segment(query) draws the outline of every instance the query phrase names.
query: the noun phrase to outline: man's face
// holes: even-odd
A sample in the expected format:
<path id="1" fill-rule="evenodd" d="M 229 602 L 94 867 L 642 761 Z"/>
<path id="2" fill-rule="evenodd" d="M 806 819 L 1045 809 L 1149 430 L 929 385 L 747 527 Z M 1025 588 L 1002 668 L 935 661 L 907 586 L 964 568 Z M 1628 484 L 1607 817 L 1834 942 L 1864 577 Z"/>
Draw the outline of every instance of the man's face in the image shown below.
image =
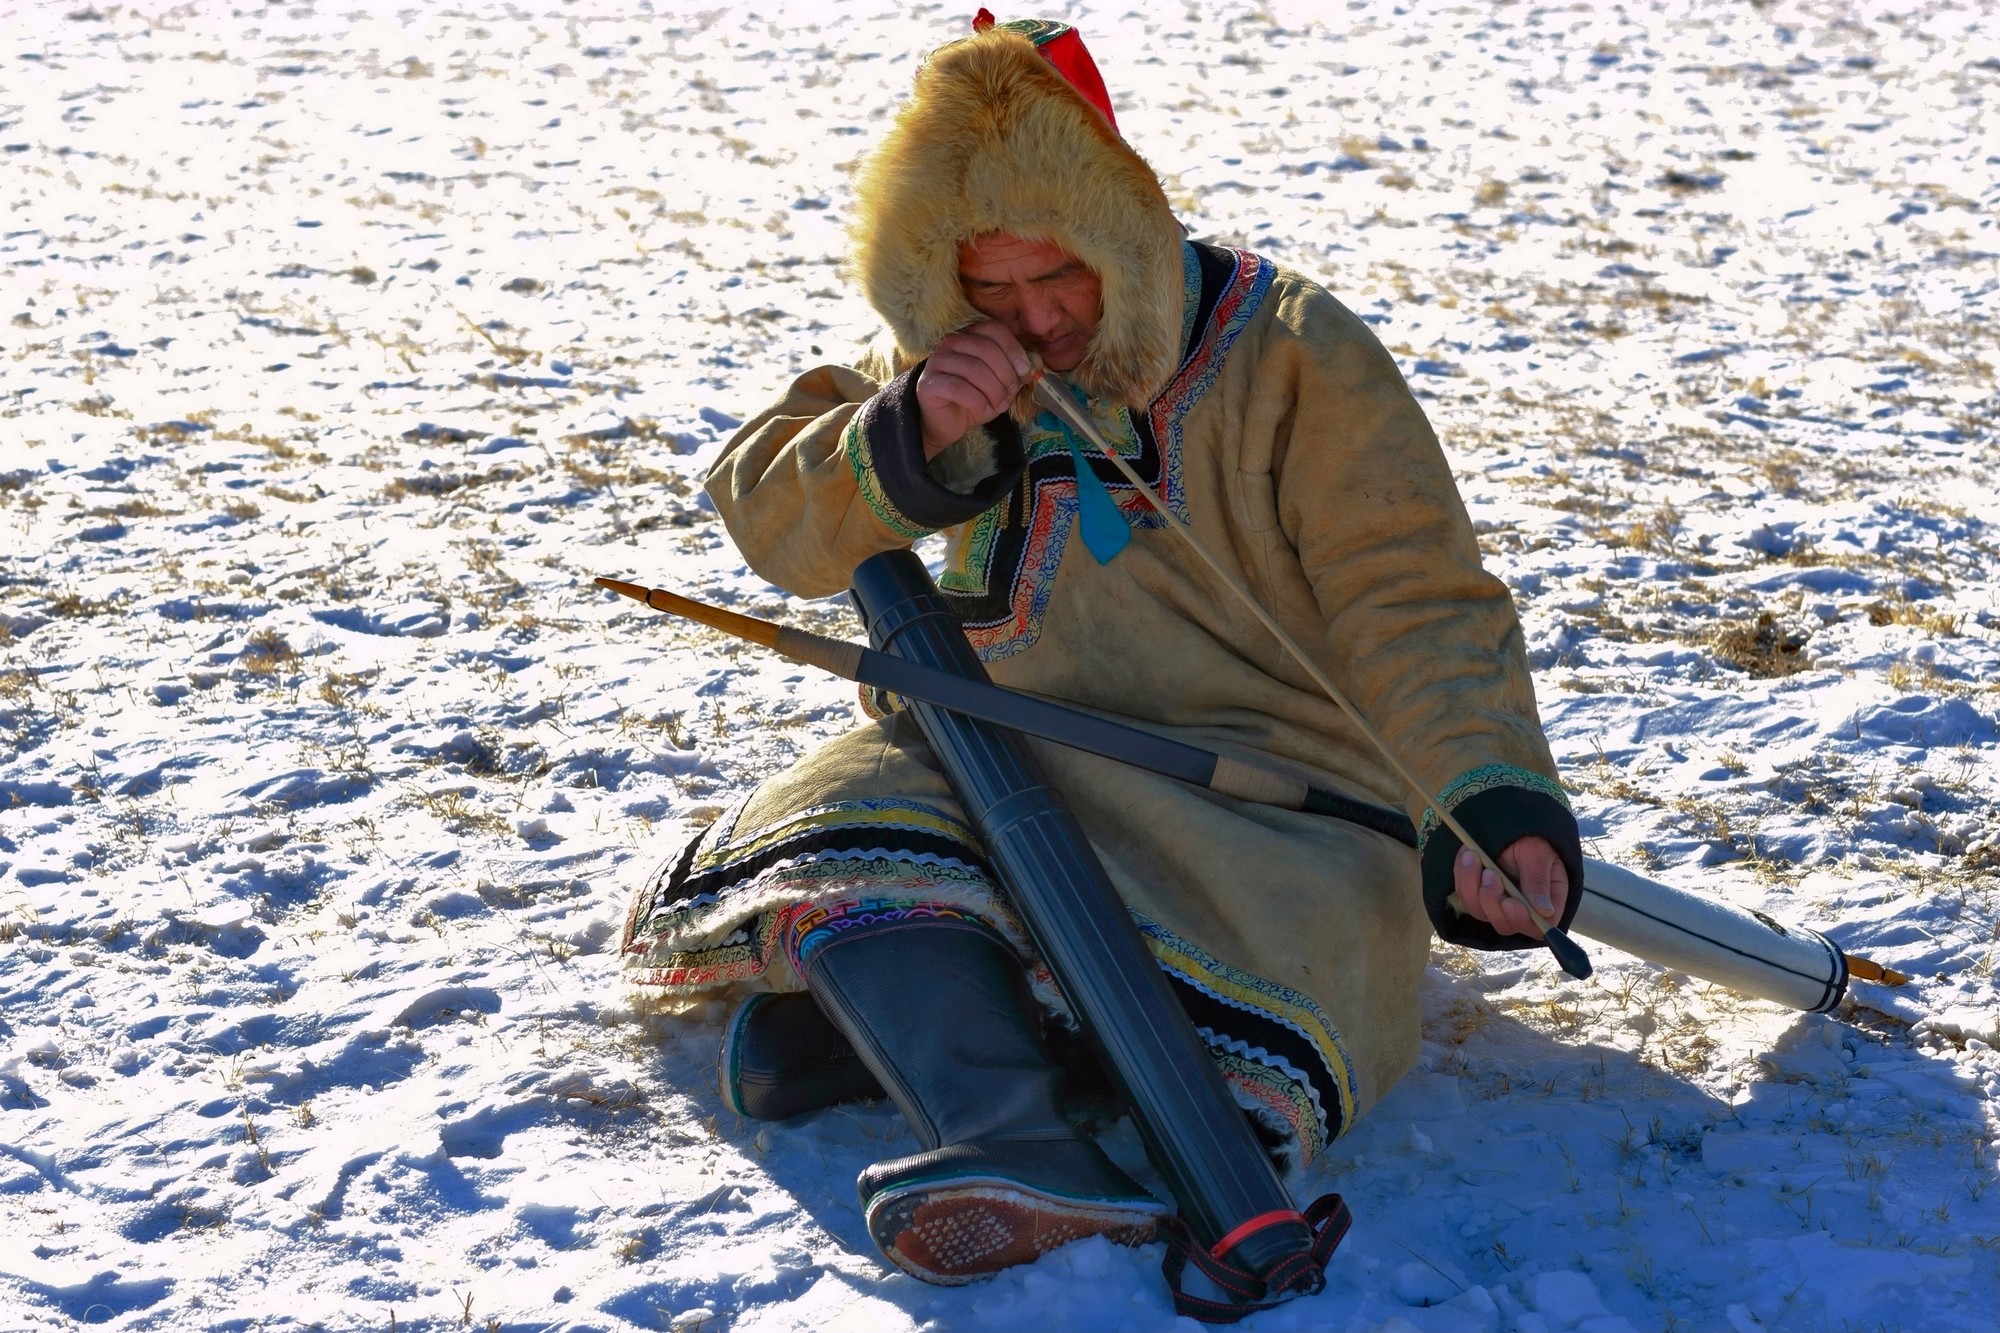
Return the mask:
<path id="1" fill-rule="evenodd" d="M 966 297 L 977 310 L 1006 327 L 1026 350 L 1037 353 L 1049 369 L 1065 373 L 1080 364 L 1102 316 L 1100 279 L 1091 269 L 1052 242 L 1026 240 L 995 232 L 960 244 L 959 270 Z"/>

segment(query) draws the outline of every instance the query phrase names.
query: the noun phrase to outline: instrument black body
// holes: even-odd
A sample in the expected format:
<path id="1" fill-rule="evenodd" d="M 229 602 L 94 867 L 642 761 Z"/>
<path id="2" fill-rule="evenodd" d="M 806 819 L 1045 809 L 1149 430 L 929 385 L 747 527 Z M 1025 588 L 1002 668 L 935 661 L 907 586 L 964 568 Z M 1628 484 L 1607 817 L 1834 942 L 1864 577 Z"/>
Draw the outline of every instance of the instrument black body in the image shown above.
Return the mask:
<path id="1" fill-rule="evenodd" d="M 1289 1291 L 1314 1292 L 1324 1281 L 1319 1271 L 1299 1272 L 1315 1239 L 1144 942 L 1081 829 L 1017 733 L 928 704 L 914 701 L 910 709 L 974 824 L 1012 904 L 1132 1109 L 1150 1156 L 1169 1184 L 1186 1224 L 1204 1249 L 1234 1236 L 1225 1252 L 1237 1264 Z M 988 676 L 919 560 L 907 550 L 874 556 L 855 570 L 852 595 L 876 649 L 984 682 Z"/>

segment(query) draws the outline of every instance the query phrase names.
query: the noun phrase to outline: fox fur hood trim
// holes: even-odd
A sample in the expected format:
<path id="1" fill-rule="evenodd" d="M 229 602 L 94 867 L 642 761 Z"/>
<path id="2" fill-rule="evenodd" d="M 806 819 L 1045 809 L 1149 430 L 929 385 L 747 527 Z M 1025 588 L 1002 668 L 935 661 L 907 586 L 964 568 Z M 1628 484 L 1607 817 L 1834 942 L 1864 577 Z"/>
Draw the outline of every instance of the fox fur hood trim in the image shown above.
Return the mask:
<path id="1" fill-rule="evenodd" d="M 998 27 L 937 49 L 919 72 L 912 96 L 859 176 L 851 264 L 866 298 L 888 324 L 905 365 L 922 358 L 947 334 L 982 319 L 963 294 L 958 269 L 959 243 L 994 231 L 1056 243 L 1090 267 L 1102 282 L 1102 319 L 1088 350 L 1069 378 L 1090 395 L 1142 409 L 1163 388 L 1179 361 L 1183 311 L 1182 230 L 1153 171 L 1023 35 Z"/>

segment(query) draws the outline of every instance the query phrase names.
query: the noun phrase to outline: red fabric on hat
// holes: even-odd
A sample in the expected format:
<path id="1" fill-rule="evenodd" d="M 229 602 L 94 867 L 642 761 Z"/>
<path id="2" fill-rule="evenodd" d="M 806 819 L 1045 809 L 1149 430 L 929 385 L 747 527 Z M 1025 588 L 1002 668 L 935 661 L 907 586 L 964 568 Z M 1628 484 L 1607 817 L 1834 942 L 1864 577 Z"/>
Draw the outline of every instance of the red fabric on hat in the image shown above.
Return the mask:
<path id="1" fill-rule="evenodd" d="M 1108 92 L 1094 61 L 1077 31 L 1064 25 L 1051 23 L 1046 26 L 1064 28 L 1057 36 L 1037 39 L 1037 49 L 1074 89 L 1102 114 L 1115 131 L 1117 127 Z M 996 21 L 990 10 L 981 7 L 972 19 L 974 33 L 982 33 L 994 28 Z"/>
<path id="2" fill-rule="evenodd" d="M 1058 72 L 1102 114 L 1116 131 L 1116 123 L 1107 89 L 1091 56 L 1078 33 L 1073 29 L 1039 46 L 1040 52 Z"/>

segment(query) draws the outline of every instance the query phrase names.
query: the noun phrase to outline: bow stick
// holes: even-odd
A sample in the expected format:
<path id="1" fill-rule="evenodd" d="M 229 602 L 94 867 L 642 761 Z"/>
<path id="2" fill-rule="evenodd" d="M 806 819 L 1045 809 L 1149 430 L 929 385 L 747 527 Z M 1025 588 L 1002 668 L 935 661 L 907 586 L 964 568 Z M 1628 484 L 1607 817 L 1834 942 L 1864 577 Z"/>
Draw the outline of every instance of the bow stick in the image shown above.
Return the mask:
<path id="1" fill-rule="evenodd" d="M 1203 544 L 1103 436 L 1068 386 L 1054 373 L 1043 370 L 1034 383 L 1033 397 L 1107 457 L 1181 538 L 1273 636 L 1367 739 L 1408 787 L 1495 876 L 1505 892 L 1522 906 L 1564 971 L 1580 979 L 1589 977 L 1593 968 L 1586 954 L 1566 933 L 1539 912 L 1497 862 L 1407 768 L 1386 741 L 1278 622 Z"/>
<path id="2" fill-rule="evenodd" d="M 597 578 L 596 584 L 660 610 L 768 647 L 793 660 L 818 667 L 840 677 L 1136 767 L 1241 800 L 1346 820 L 1415 847 L 1415 828 L 1402 812 L 1356 799 L 1295 777 L 1279 768 L 1223 754 L 1049 700 L 959 676 L 862 645 L 728 611 L 670 592 L 608 578 Z"/>

